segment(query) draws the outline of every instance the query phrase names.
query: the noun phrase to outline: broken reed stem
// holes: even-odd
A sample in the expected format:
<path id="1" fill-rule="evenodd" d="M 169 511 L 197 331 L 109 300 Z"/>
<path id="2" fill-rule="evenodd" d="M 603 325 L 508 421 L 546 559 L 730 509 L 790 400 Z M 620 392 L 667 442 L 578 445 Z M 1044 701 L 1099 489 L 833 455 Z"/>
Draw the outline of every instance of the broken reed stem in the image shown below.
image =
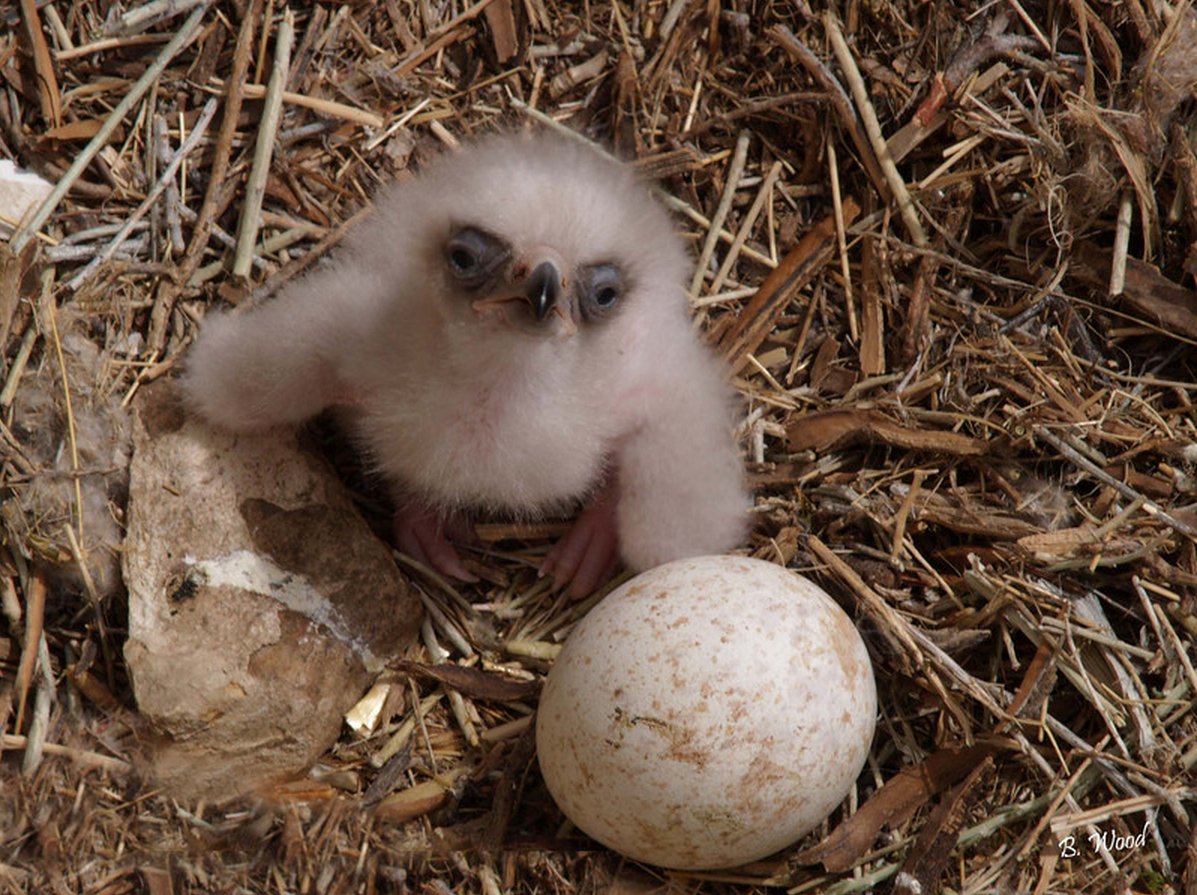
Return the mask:
<path id="1" fill-rule="evenodd" d="M 108 50 L 165 43 L 167 39 L 165 35 L 155 34 L 100 39 L 78 47 L 72 47 L 55 52 L 54 57 L 56 62 L 60 65 L 66 62 L 86 56 L 101 53 Z"/>
<path id="2" fill-rule="evenodd" d="M 47 221 L 70 189 L 94 158 L 107 144 L 112 135 L 131 109 L 135 106 L 154 83 L 174 57 L 194 36 L 210 2 L 206 0 L 193 11 L 184 24 L 141 77 L 137 80 L 105 120 L 100 129 L 82 150 L 51 192 L 22 227 L 13 234 L 9 244 L 13 254 L 18 255 Z"/>
<path id="3" fill-rule="evenodd" d="M 729 211 L 746 164 L 750 135 L 748 131 L 742 131 L 738 137 L 722 195 L 715 214 L 712 218 L 690 286 L 689 293 L 692 301 L 697 298 L 722 228 Z"/>
<path id="4" fill-rule="evenodd" d="M 61 17 L 52 5 L 46 5 L 42 11 L 55 36 L 60 45 L 66 49 L 70 49 L 74 47 L 72 39 Z"/>
<path id="5" fill-rule="evenodd" d="M 1162 606 L 1155 604 L 1152 621 L 1168 634 L 1168 642 L 1174 655 L 1178 659 L 1185 672 L 1193 692 L 1197 694 L 1197 671 L 1189 658 L 1186 645 L 1180 638 Z"/>
<path id="6" fill-rule="evenodd" d="M 43 743 L 42 750 L 45 754 L 67 758 L 82 766 L 119 774 L 131 772 L 132 767 L 128 762 L 96 753 L 51 743 Z M 28 738 L 22 735 L 4 734 L 0 738 L 0 745 L 4 749 L 18 750 L 28 748 Z"/>
<path id="7" fill-rule="evenodd" d="M 814 556 L 855 593 L 862 609 L 876 621 L 878 631 L 897 660 L 909 672 L 923 669 L 924 659 L 912 636 L 912 631 L 896 611 L 878 593 L 868 586 L 854 569 L 813 533 L 807 536 L 807 544 Z"/>
<path id="8" fill-rule="evenodd" d="M 579 85 L 586 83 L 601 75 L 608 65 L 609 61 L 608 51 L 604 48 L 594 56 L 577 65 L 571 67 L 563 71 L 550 81 L 548 89 L 549 96 L 552 100 L 559 98 Z"/>
<path id="9" fill-rule="evenodd" d="M 719 350 L 738 370 L 766 337 L 773 324 L 797 291 L 810 282 L 830 259 L 834 250 L 834 222 L 825 217 L 809 229 L 765 279 L 731 326 L 726 329 L 719 340 Z M 859 208 L 850 197 L 844 204 L 843 218 L 846 226 L 851 224 L 859 213 Z"/>
<path id="10" fill-rule="evenodd" d="M 847 44 L 832 13 L 825 15 L 826 28 L 836 57 L 844 73 L 871 146 L 887 182 L 898 204 L 899 212 L 915 245 L 920 248 L 926 246 L 927 241 L 925 233 L 915 211 L 912 199 L 890 153 L 877 116 L 868 95 L 868 90 Z"/>
<path id="11" fill-rule="evenodd" d="M 781 161 L 774 161 L 749 210 L 741 224 L 708 291 L 708 295 L 717 295 L 736 261 L 765 203 L 772 195 L 773 189 L 783 167 Z"/>
<path id="12" fill-rule="evenodd" d="M 255 268 L 266 270 L 269 266 L 262 256 L 280 251 L 312 235 L 310 228 L 295 228 L 270 236 L 257 245 L 251 262 Z M 226 269 L 225 259 L 218 259 L 211 263 L 198 268 L 191 276 L 187 283 L 188 287 L 196 287 L 224 274 Z M 225 243 L 215 228 L 212 233 L 220 243 Z M 228 241 L 235 250 L 236 242 L 229 238 Z"/>
<path id="13" fill-rule="evenodd" d="M 859 341 L 859 329 L 852 287 L 846 240 L 846 229 L 843 217 L 843 207 L 839 176 L 837 156 L 833 145 L 830 141 L 827 145 L 828 171 L 832 196 L 837 242 L 850 337 L 854 342 Z"/>
<path id="14" fill-rule="evenodd" d="M 232 144 L 237 132 L 237 123 L 243 99 L 243 85 L 251 54 L 256 23 L 261 15 L 262 0 L 253 0 L 239 29 L 225 95 L 223 117 L 217 136 L 209 182 L 193 228 L 191 241 L 176 279 L 179 284 L 187 283 L 200 263 L 217 215 L 217 209 L 229 167 Z"/>
<path id="15" fill-rule="evenodd" d="M 167 181 L 163 201 L 165 209 L 161 226 L 164 238 L 169 245 L 172 256 L 185 252 L 186 244 L 183 238 L 180 207 L 182 201 L 178 183 L 172 178 Z M 155 113 L 152 127 L 153 133 L 153 154 L 158 158 L 151 167 L 155 169 L 170 165 L 176 154 L 171 148 L 169 138 L 169 125 L 162 114 Z M 150 170 L 146 173 L 152 176 L 156 171 Z M 186 174 L 181 179 L 186 181 Z"/>
<path id="16" fill-rule="evenodd" d="M 462 24 L 475 18 L 486 10 L 494 0 L 478 0 L 478 1 L 446 23 L 431 31 L 427 36 L 434 38 L 448 32 L 452 31 Z"/>
<path id="17" fill-rule="evenodd" d="M 249 275 L 252 264 L 253 251 L 260 223 L 260 215 L 282 108 L 282 97 L 288 78 L 294 34 L 294 15 L 287 6 L 277 32 L 274 64 L 269 83 L 239 227 L 238 244 L 232 271 L 234 276 L 243 278 Z"/>
<path id="18" fill-rule="evenodd" d="M 700 227 L 711 228 L 711 221 L 699 212 L 692 208 L 684 201 L 663 191 L 658 191 L 658 196 L 670 209 L 683 215 Z M 742 245 L 740 255 L 746 257 L 770 270 L 776 269 L 778 262 L 747 245 Z M 718 233 L 719 239 L 730 245 L 735 242 L 735 235 L 728 231 L 720 229 Z"/>
<path id="19" fill-rule="evenodd" d="M 769 35 L 786 52 L 805 69 L 812 78 L 822 86 L 832 107 L 857 149 L 857 153 L 873 185 L 888 203 L 890 196 L 886 180 L 870 147 L 868 137 L 862 127 L 860 118 L 854 113 L 850 97 L 828 67 L 784 25 L 776 25 L 768 31 Z"/>
<path id="20" fill-rule="evenodd" d="M 302 107 L 327 117 L 332 117 L 379 129 L 385 123 L 383 119 L 374 113 L 343 103 L 309 96 L 295 92 L 283 90 L 280 95 L 281 103 Z M 268 96 L 271 87 L 248 83 L 240 85 L 240 91 L 246 99 L 261 99 Z M 231 81 L 212 80 L 213 87 L 223 88 Z"/>
<path id="21" fill-rule="evenodd" d="M 21 658 L 18 665 L 15 681 L 17 693 L 17 709 L 15 730 L 20 731 L 24 725 L 24 718 L 29 688 L 32 681 L 37 659 L 38 645 L 42 640 L 46 595 L 46 585 L 41 573 L 35 572 L 30 578 L 26 594 L 25 627 Z"/>
<path id="22" fill-rule="evenodd" d="M 1111 266 L 1109 285 L 1109 296 L 1113 298 L 1121 295 L 1125 287 L 1127 260 L 1133 213 L 1132 191 L 1124 191 L 1121 197 L 1117 219 Z"/>
<path id="23" fill-rule="evenodd" d="M 31 45 L 35 71 L 38 83 L 38 94 L 43 119 L 55 126 L 61 124 L 61 98 L 49 49 L 39 18 L 36 0 L 19 0 L 27 37 Z"/>
<path id="24" fill-rule="evenodd" d="M 274 293 L 286 283 L 298 276 L 325 254 L 331 247 L 339 243 L 345 235 L 362 221 L 368 218 L 372 211 L 372 206 L 367 206 L 360 209 L 347 219 L 328 232 L 318 243 L 302 256 L 289 262 L 274 272 L 253 291 L 251 301 L 259 301 Z"/>
<path id="25" fill-rule="evenodd" d="M 37 683 L 34 695 L 34 705 L 26 735 L 27 744 L 22 759 L 22 774 L 27 777 L 32 776 L 40 766 L 49 729 L 50 711 L 55 689 L 55 682 L 51 667 L 50 656 L 43 627 L 42 634 L 37 638 L 35 651 L 36 657 L 35 669 L 37 678 Z"/>
<path id="26" fill-rule="evenodd" d="M 57 324 L 55 299 L 51 293 L 55 268 L 47 267 L 42 272 L 42 301 L 60 374 L 67 428 L 75 495 L 76 530 L 81 544 L 84 540 L 83 517 L 84 513 L 81 480 L 79 473 L 79 458 L 77 434 L 71 396 L 69 377 Z"/>
<path id="27" fill-rule="evenodd" d="M 109 27 L 104 29 L 104 33 L 109 36 L 127 36 L 139 33 L 166 19 L 180 14 L 199 4 L 202 0 L 152 0 L 127 11 Z"/>
<path id="28" fill-rule="evenodd" d="M 440 37 L 423 49 L 417 51 L 402 61 L 392 73 L 395 78 L 402 78 L 410 74 L 424 62 L 433 57 L 449 46 L 472 32 L 471 28 L 459 27 Z"/>
<path id="29" fill-rule="evenodd" d="M 549 128 L 559 135 L 592 148 L 613 161 L 619 161 L 615 156 L 584 136 L 570 129 L 542 111 L 514 96 L 511 100 L 513 107 L 519 110 L 528 117 Z"/>
<path id="30" fill-rule="evenodd" d="M 212 97 L 205 105 L 193 129 L 153 188 L 106 247 L 66 284 L 67 289 L 74 291 L 94 275 L 97 269 L 114 255 L 134 228 L 173 181 L 174 177 L 184 161 L 204 137 L 217 109 L 218 101 Z"/>
<path id="31" fill-rule="evenodd" d="M 0 393 L 0 408 L 7 408 L 12 404 L 39 334 L 37 326 L 31 323 L 26 329 L 23 335 L 15 357 L 11 364 L 4 386 Z"/>

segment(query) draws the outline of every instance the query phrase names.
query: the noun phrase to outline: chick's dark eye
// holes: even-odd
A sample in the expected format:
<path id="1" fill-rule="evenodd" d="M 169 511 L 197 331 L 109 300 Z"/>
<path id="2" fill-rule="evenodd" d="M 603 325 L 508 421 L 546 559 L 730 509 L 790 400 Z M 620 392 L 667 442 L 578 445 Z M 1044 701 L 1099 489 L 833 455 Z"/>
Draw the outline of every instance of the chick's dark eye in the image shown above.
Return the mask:
<path id="1" fill-rule="evenodd" d="M 478 258 L 471 252 L 464 248 L 458 247 L 451 250 L 449 256 L 450 265 L 454 273 L 461 275 L 469 274 L 478 266 Z"/>
<path id="2" fill-rule="evenodd" d="M 584 316 L 588 319 L 600 318 L 613 311 L 623 296 L 625 287 L 621 273 L 613 264 L 600 264 L 587 269 L 580 278 L 580 285 L 583 291 L 581 298 L 581 306 Z"/>
<path id="3" fill-rule="evenodd" d="M 478 286 L 495 274 L 509 256 L 509 250 L 504 242 L 491 234 L 475 227 L 465 227 L 455 232 L 445 245 L 445 256 L 448 269 L 458 279 L 468 286 Z"/>

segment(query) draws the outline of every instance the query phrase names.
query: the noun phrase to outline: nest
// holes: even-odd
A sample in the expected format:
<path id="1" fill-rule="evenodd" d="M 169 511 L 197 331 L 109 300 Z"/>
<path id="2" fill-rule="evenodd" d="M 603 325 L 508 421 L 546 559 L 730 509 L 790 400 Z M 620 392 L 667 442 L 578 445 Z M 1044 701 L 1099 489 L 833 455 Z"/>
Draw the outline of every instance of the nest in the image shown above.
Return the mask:
<path id="1" fill-rule="evenodd" d="M 383 2 L 284 9 L 274 0 L 166 0 L 123 8 L 106 0 L 32 1 L 0 10 L 0 153 L 58 185 L 58 194 L 0 250 L 0 338 L 4 347 L 0 679 L 0 889 L 13 892 L 455 892 L 694 891 L 1087 893 L 1197 891 L 1195 830 L 1197 557 L 1193 347 L 1197 339 L 1197 167 L 1190 96 L 1197 81 L 1197 15 L 1186 4 L 852 3 L 820 15 L 801 2 Z M 429 624 L 411 662 L 389 669 L 382 725 L 367 739 L 347 733 L 308 779 L 238 805 L 179 804 L 138 773 L 138 719 L 122 661 L 123 597 L 111 555 L 119 547 L 125 407 L 145 384 L 173 373 L 207 307 L 257 299 L 303 271 L 339 239 L 378 185 L 472 134 L 521 126 L 563 128 L 626 158 L 659 182 L 700 260 L 691 300 L 708 337 L 729 359 L 745 402 L 740 433 L 758 504 L 749 552 L 809 574 L 848 608 L 868 642 L 879 686 L 880 722 L 868 766 L 844 806 L 792 850 L 733 872 L 676 875 L 629 864 L 565 825 L 538 778 L 531 729 L 534 693 L 564 635 L 587 608 L 556 595 L 532 571 L 553 531 L 492 526 L 469 597 L 428 584 Z"/>

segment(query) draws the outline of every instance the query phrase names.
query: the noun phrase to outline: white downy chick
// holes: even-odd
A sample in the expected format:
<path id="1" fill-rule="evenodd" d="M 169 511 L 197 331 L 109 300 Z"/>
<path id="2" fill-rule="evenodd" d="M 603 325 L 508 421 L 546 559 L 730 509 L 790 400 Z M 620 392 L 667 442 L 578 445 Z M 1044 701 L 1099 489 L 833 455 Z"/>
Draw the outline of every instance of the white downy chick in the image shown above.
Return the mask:
<path id="1" fill-rule="evenodd" d="M 209 315 L 187 363 L 184 387 L 192 405 L 212 422 L 237 431 L 300 422 L 332 405 L 344 405 L 373 463 L 395 488 L 397 546 L 448 575 L 471 578 L 444 534 L 446 520 L 464 512 L 504 513 L 519 518 L 541 518 L 590 500 L 571 532 L 551 551 L 542 570 L 578 594 L 590 591 L 613 569 L 617 553 L 636 571 L 680 557 L 723 552 L 746 537 L 749 500 L 732 434 L 734 402 L 725 367 L 691 327 L 684 287 L 691 262 L 664 209 L 630 168 L 559 136 L 495 135 L 433 162 L 417 178 L 382 191 L 371 219 L 351 233 L 329 262 L 247 314 Z"/>

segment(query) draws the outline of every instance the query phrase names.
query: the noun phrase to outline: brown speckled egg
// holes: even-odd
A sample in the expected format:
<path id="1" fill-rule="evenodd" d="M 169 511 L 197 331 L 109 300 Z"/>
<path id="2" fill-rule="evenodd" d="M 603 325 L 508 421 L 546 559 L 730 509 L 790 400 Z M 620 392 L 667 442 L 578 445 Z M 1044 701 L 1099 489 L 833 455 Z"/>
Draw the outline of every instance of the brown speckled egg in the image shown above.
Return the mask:
<path id="1" fill-rule="evenodd" d="M 613 592 L 572 631 L 548 678 L 540 702 L 536 732 L 539 761 L 546 784 L 561 809 L 586 834 L 628 857 L 673 869 L 709 869 L 733 866 L 765 857 L 793 843 L 825 819 L 844 798 L 864 764 L 874 729 L 877 695 L 869 656 L 850 619 L 825 592 L 802 576 L 771 563 L 739 557 L 717 556 L 678 560 L 643 573 Z"/>

